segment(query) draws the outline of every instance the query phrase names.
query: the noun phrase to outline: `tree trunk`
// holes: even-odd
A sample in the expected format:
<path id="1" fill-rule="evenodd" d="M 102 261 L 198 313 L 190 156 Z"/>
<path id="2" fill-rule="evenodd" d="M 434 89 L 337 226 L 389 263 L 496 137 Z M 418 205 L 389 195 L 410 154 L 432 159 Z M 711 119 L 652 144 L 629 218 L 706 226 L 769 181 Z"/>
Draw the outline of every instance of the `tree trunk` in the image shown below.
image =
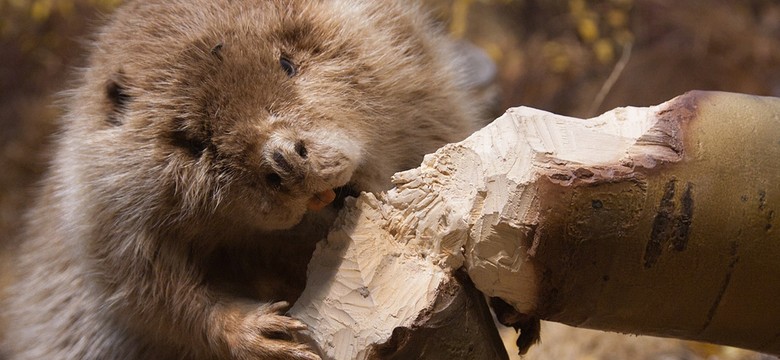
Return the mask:
<path id="1" fill-rule="evenodd" d="M 344 210 L 327 240 L 320 243 L 309 268 L 309 285 L 290 313 L 309 325 L 311 337 L 327 358 L 387 358 L 395 352 L 427 358 L 456 358 L 470 350 L 468 359 L 500 358 L 494 333 L 476 295 L 465 309 L 453 289 L 454 272 L 463 267 L 477 288 L 487 296 L 500 298 L 522 314 L 587 328 L 707 341 L 780 354 L 780 238 L 776 213 L 780 199 L 780 99 L 711 92 L 691 92 L 658 106 L 646 108 L 620 108 L 596 118 L 585 120 L 558 116 L 530 108 L 516 108 L 462 142 L 449 145 L 426 157 L 421 167 L 395 175 L 395 188 L 379 195 L 364 194 Z M 428 352 L 406 345 L 438 331 L 446 331 L 436 342 L 457 339 Z M 439 328 L 459 320 L 456 331 Z"/>

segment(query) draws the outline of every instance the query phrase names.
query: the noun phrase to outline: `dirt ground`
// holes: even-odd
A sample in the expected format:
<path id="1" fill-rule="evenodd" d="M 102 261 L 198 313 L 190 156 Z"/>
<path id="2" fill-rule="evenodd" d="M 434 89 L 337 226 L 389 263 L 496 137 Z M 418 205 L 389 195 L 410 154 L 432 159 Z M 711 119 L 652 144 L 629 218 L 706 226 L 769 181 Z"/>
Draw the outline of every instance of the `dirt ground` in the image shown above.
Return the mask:
<path id="1" fill-rule="evenodd" d="M 670 0 L 427 0 L 436 15 L 446 23 L 453 36 L 468 39 L 484 49 L 498 65 L 498 80 L 501 91 L 500 109 L 521 105 L 531 106 L 561 114 L 583 117 L 592 116 L 618 106 L 645 106 L 657 104 L 693 89 L 730 91 L 780 97 L 780 2 L 773 0 L 691 0 L 682 2 Z M 0 264 L 4 263 L 3 247 L 12 246 L 35 183 L 44 169 L 47 139 L 55 130 L 58 110 L 55 93 L 66 89 L 71 70 L 84 62 L 82 42 L 104 13 L 121 1 L 113 0 L 0 0 L 0 137 Z M 531 349 L 525 359 L 669 359 L 766 359 L 775 358 L 738 349 L 683 341 L 607 333 L 571 328 L 560 324 L 544 323 L 542 333 L 542 344 Z M 513 333 L 510 329 L 505 336 L 511 350 Z"/>

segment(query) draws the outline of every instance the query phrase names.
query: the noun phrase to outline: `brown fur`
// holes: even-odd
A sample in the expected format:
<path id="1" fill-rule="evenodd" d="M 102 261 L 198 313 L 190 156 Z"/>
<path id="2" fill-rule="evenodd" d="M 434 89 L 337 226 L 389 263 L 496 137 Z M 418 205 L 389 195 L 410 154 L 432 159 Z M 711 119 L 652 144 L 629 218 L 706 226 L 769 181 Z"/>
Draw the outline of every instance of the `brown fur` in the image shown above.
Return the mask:
<path id="1" fill-rule="evenodd" d="M 332 188 L 377 191 L 388 188 L 391 173 L 418 165 L 423 155 L 448 142 L 460 140 L 476 127 L 479 114 L 456 67 L 449 43 L 415 5 L 391 1 L 328 0 L 151 0 L 132 1 L 119 9 L 98 36 L 79 85 L 68 96 L 68 107 L 52 164 L 15 257 L 12 286 L 7 290 L 0 314 L 6 327 L 0 348 L 11 359 L 163 359 L 167 358 L 312 359 L 317 355 L 291 339 L 302 324 L 281 314 L 285 305 L 273 301 L 294 301 L 304 286 L 306 264 L 315 242 L 323 237 L 337 209 L 308 214 L 306 204 L 315 194 Z"/>

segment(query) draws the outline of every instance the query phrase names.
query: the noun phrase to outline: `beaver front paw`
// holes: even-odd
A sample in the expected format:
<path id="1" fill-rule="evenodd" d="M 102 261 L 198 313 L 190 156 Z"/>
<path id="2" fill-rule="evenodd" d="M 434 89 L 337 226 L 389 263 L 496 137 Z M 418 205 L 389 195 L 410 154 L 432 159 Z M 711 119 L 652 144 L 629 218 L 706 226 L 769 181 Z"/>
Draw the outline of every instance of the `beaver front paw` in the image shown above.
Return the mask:
<path id="1" fill-rule="evenodd" d="M 278 302 L 270 304 L 263 305 L 247 312 L 244 305 L 242 310 L 234 309 L 224 312 L 224 325 L 219 327 L 224 328 L 223 340 L 230 358 L 243 360 L 256 359 L 321 360 L 321 358 L 308 346 L 295 341 L 295 333 L 307 329 L 306 325 L 295 319 L 282 314 L 290 305 L 286 302 Z"/>

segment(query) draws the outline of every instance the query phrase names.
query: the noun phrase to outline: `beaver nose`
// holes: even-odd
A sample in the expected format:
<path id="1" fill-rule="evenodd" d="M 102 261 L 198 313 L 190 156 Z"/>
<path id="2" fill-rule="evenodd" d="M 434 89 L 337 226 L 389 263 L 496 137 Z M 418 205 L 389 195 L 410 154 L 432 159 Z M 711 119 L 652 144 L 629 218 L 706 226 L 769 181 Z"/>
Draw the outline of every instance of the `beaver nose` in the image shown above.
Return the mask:
<path id="1" fill-rule="evenodd" d="M 298 155 L 303 159 L 307 159 L 308 152 L 305 146 L 305 143 L 301 140 L 295 143 L 295 150 Z"/>
<path id="2" fill-rule="evenodd" d="M 290 173 L 294 170 L 292 165 L 287 160 L 281 151 L 277 150 L 273 152 L 272 159 L 279 169 L 286 173 Z"/>
<path id="3" fill-rule="evenodd" d="M 308 151 L 304 142 L 300 140 L 290 146 L 286 144 L 281 144 L 266 152 L 266 162 L 271 165 L 272 172 L 266 175 L 266 179 L 269 184 L 275 187 L 285 186 L 287 187 L 292 186 L 303 181 L 305 177 L 305 167 L 304 162 L 308 156 Z"/>

